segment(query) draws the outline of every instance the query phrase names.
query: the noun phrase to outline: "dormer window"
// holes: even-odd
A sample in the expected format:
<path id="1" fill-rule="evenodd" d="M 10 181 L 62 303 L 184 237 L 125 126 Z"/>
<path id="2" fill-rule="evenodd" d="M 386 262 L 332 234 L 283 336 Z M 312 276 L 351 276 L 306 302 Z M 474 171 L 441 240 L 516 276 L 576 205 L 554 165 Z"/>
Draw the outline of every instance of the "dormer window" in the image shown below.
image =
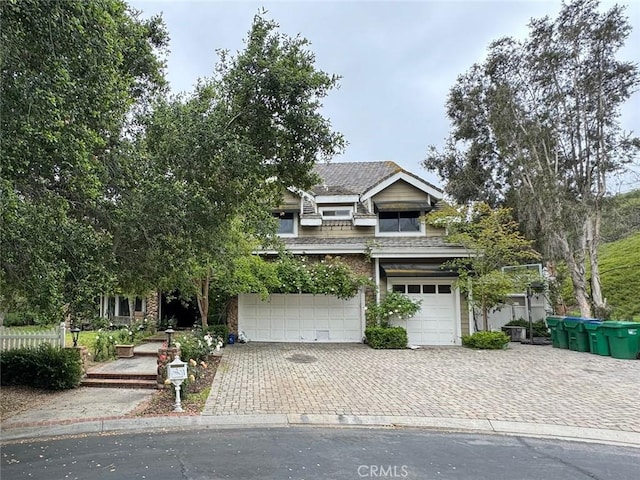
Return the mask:
<path id="1" fill-rule="evenodd" d="M 326 207 L 319 210 L 323 218 L 327 220 L 347 220 L 352 218 L 353 214 L 353 207 Z"/>
<path id="2" fill-rule="evenodd" d="M 383 211 L 379 213 L 379 220 L 378 231 L 381 233 L 416 233 L 420 232 L 420 224 L 419 219 L 420 215 L 420 211 Z"/>

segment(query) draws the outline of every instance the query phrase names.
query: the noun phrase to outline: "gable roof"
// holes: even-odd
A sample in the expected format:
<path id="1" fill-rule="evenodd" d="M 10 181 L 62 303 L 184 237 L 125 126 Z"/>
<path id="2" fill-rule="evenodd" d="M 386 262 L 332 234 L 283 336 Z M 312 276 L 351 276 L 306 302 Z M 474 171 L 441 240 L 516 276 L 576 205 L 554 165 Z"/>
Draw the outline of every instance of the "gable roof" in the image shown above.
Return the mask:
<path id="1" fill-rule="evenodd" d="M 408 179 L 411 184 L 423 184 L 425 188 L 442 194 L 442 190 L 421 178 L 403 169 L 393 161 L 377 161 L 373 162 L 360 162 L 326 163 L 316 164 L 314 168 L 315 173 L 322 179 L 323 183 L 312 188 L 311 193 L 317 195 L 362 195 L 390 180 L 394 181 L 399 178 Z"/>

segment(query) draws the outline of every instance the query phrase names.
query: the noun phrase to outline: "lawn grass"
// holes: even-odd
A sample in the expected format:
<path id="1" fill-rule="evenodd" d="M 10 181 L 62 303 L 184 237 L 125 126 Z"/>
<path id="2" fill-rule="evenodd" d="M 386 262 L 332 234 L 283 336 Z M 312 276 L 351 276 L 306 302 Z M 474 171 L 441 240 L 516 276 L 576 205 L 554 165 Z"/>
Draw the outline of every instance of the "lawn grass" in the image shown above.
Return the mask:
<path id="1" fill-rule="evenodd" d="M 79 333 L 78 344 L 80 346 L 84 346 L 91 351 L 95 348 L 95 341 L 97 333 L 96 331 L 82 331 Z M 72 346 L 73 344 L 72 334 L 67 330 L 65 334 L 65 346 Z"/>

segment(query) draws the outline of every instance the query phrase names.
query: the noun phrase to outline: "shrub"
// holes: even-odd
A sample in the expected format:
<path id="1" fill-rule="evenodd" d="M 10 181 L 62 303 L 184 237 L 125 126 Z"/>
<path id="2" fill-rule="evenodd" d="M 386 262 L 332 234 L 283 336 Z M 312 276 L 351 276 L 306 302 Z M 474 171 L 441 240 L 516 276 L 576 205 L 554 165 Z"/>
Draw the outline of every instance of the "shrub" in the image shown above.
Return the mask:
<path id="1" fill-rule="evenodd" d="M 116 345 L 116 339 L 112 333 L 99 330 L 96 335 L 94 343 L 94 361 L 99 362 L 115 358 L 116 354 L 115 343 Z"/>
<path id="2" fill-rule="evenodd" d="M 126 327 L 118 330 L 114 335 L 116 343 L 120 345 L 125 344 L 132 344 L 135 342 L 136 330 Z"/>
<path id="3" fill-rule="evenodd" d="M 549 337 L 550 335 L 548 328 L 544 320 L 543 319 L 533 322 L 533 337 Z M 523 319 L 518 319 L 509 322 L 504 326 L 520 326 L 526 328 L 526 334 L 527 338 L 531 337 L 529 336 L 529 322 Z"/>
<path id="4" fill-rule="evenodd" d="M 8 312 L 5 317 L 3 324 L 6 327 L 14 327 L 38 325 L 46 326 L 56 322 L 52 320 L 45 315 L 35 312 L 26 312 L 22 311 L 20 312 Z"/>
<path id="5" fill-rule="evenodd" d="M 109 319 L 97 316 L 96 316 L 91 318 L 87 324 L 83 324 L 83 329 L 93 330 L 97 330 L 108 329 L 110 325 Z"/>
<path id="6" fill-rule="evenodd" d="M 503 332 L 491 332 L 484 331 L 480 332 L 477 332 L 471 335 L 462 336 L 462 345 L 466 347 L 480 349 L 503 349 L 509 344 L 510 340 L 508 336 Z"/>
<path id="7" fill-rule="evenodd" d="M 54 347 L 48 344 L 43 344 L 36 348 L 23 348 L 0 352 L 0 385 L 22 385 L 51 390 L 64 390 L 74 388 L 80 383 L 82 375 L 82 367 L 79 352 L 75 349 L 66 349 L 59 347 Z"/>
<path id="8" fill-rule="evenodd" d="M 157 326 L 155 322 L 151 321 L 145 317 L 144 319 L 135 321 L 129 329 L 135 332 L 138 337 L 144 337 L 155 334 L 157 331 Z"/>
<path id="9" fill-rule="evenodd" d="M 358 293 L 360 287 L 369 286 L 373 287 L 373 283 L 367 277 L 356 274 L 341 258 L 328 255 L 318 262 L 307 262 L 305 258 L 299 259 L 287 256 L 283 256 L 275 262 L 279 286 L 274 291 L 281 293 L 304 293 L 334 295 L 342 299 L 351 299 Z"/>
<path id="10" fill-rule="evenodd" d="M 228 329 L 227 325 L 223 325 L 217 324 L 219 325 L 211 325 L 207 328 L 207 332 L 215 339 L 219 337 L 223 339 L 223 343 L 226 344 L 228 340 L 229 329 Z"/>
<path id="11" fill-rule="evenodd" d="M 371 325 L 389 326 L 392 319 L 404 320 L 413 316 L 421 309 L 421 301 L 415 301 L 405 295 L 395 291 L 391 291 L 386 294 L 382 301 L 378 305 L 374 304 L 368 305 L 366 315 L 368 323 Z"/>
<path id="12" fill-rule="evenodd" d="M 180 358 L 187 363 L 190 359 L 199 362 L 205 360 L 210 353 L 210 349 L 201 332 L 194 333 L 181 334 L 176 339 L 175 345 L 180 348 Z"/>
<path id="13" fill-rule="evenodd" d="M 402 327 L 367 327 L 365 331 L 365 337 L 368 345 L 375 349 L 402 349 L 407 347 L 408 340 L 406 330 Z"/>

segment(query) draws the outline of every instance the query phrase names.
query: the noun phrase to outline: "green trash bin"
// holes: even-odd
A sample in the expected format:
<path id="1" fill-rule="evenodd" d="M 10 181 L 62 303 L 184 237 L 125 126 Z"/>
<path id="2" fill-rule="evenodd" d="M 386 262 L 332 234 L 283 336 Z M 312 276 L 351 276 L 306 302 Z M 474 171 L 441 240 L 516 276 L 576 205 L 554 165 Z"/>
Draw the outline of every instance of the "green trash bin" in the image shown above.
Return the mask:
<path id="1" fill-rule="evenodd" d="M 604 333 L 608 338 L 611 357 L 621 359 L 635 359 L 640 358 L 640 323 L 636 322 L 627 322 L 605 321 L 600 327 L 604 329 Z"/>
<path id="2" fill-rule="evenodd" d="M 552 346 L 556 348 L 568 349 L 569 347 L 567 331 L 564 329 L 563 322 L 564 317 L 548 316 L 550 317 L 546 317 L 546 322 L 551 332 Z"/>
<path id="3" fill-rule="evenodd" d="M 608 339 L 604 332 L 602 325 L 603 322 L 598 320 L 592 320 L 584 323 L 584 326 L 589 336 L 590 353 L 605 356 L 610 356 L 610 352 Z"/>
<path id="4" fill-rule="evenodd" d="M 584 325 L 586 321 L 594 320 L 580 317 L 564 317 L 563 322 L 564 328 L 567 332 L 568 338 L 568 346 L 570 350 L 581 352 L 590 352 L 589 341 L 589 336 Z"/>

